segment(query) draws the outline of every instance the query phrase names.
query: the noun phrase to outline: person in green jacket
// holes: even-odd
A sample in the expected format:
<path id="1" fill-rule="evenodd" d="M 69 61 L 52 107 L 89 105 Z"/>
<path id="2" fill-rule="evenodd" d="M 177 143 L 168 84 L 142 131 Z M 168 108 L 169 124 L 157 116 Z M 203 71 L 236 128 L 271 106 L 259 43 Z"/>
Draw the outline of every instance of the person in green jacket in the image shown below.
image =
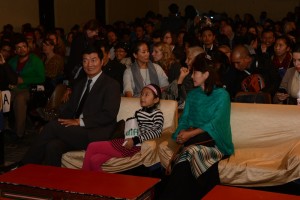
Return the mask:
<path id="1" fill-rule="evenodd" d="M 17 85 L 11 90 L 12 95 L 12 101 L 13 109 L 15 117 L 15 125 L 14 130 L 17 137 L 19 139 L 23 137 L 25 130 L 25 123 L 26 119 L 27 105 L 30 99 L 30 86 L 37 84 L 43 84 L 45 80 L 45 75 L 44 66 L 42 60 L 34 54 L 29 52 L 28 44 L 25 38 L 21 36 L 17 37 L 14 43 L 15 45 L 15 50 L 16 56 L 12 57 L 8 62 L 12 68 L 18 75 Z"/>
<path id="2" fill-rule="evenodd" d="M 230 121 L 230 113 L 231 107 L 229 95 L 225 89 L 221 87 L 220 79 L 218 75 L 217 69 L 212 60 L 204 53 L 197 56 L 192 64 L 193 72 L 192 77 L 195 88 L 188 93 L 185 106 L 179 121 L 178 127 L 172 137 L 179 144 L 184 146 L 183 150 L 175 156 L 172 172 L 160 199 L 168 200 L 169 199 L 200 199 L 211 189 L 220 182 L 218 171 L 218 162 L 225 157 L 230 156 L 234 151 L 232 140 Z"/>

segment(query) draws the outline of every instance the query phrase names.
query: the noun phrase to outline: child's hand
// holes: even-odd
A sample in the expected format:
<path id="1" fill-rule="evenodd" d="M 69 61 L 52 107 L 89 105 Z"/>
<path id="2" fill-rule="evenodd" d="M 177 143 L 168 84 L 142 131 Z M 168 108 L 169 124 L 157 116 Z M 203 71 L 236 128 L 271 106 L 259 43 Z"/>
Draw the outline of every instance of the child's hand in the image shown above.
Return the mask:
<path id="1" fill-rule="evenodd" d="M 134 145 L 134 143 L 132 139 L 130 138 L 124 140 L 127 141 L 124 146 L 126 149 L 131 149 Z"/>

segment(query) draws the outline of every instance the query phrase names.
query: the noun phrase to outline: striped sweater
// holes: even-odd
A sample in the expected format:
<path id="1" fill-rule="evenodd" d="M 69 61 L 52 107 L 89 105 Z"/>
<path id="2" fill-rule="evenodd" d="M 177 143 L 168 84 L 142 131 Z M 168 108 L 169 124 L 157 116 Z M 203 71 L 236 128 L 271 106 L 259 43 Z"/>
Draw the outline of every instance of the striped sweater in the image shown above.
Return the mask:
<path id="1" fill-rule="evenodd" d="M 119 138 L 111 140 L 111 143 L 113 147 L 121 153 L 123 157 L 130 157 L 132 156 L 141 150 L 141 146 L 136 146 L 138 144 L 143 142 L 144 141 L 160 137 L 162 132 L 163 126 L 164 121 L 163 114 L 160 110 L 152 107 L 153 108 L 143 108 L 137 111 L 136 110 L 135 116 L 137 119 L 140 131 L 140 135 L 132 138 L 135 146 L 132 147 L 133 148 L 128 149 L 123 146 L 124 140 L 124 138 Z"/>
<path id="2" fill-rule="evenodd" d="M 164 121 L 163 113 L 158 109 L 147 109 L 143 108 L 137 111 L 136 110 L 135 116 L 137 119 L 140 131 L 140 135 L 136 137 L 133 138 L 134 144 L 142 143 L 144 141 L 160 137 L 162 132 Z"/>

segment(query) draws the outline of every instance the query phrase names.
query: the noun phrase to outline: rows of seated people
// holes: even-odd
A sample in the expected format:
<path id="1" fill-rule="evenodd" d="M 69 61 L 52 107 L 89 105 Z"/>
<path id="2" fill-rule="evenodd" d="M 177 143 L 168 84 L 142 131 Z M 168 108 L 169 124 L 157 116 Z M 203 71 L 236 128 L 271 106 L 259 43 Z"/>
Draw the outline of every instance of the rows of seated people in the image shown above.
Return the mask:
<path id="1" fill-rule="evenodd" d="M 274 103 L 282 103 L 297 104 L 299 85 L 285 77 L 287 71 L 295 66 L 296 71 L 300 71 L 297 66 L 297 58 L 293 57 L 292 50 L 299 39 L 296 34 L 299 30 L 295 16 L 290 12 L 281 22 L 274 22 L 266 17 L 266 13 L 262 12 L 261 18 L 257 22 L 251 14 L 245 14 L 243 20 L 237 14 L 233 20 L 226 15 L 210 14 L 199 15 L 194 7 L 187 7 L 185 16 L 171 13 L 167 18 L 149 11 L 143 18 L 137 18 L 132 24 L 119 21 L 111 25 L 100 25 L 97 20 L 93 19 L 89 21 L 82 27 L 75 25 L 66 36 L 62 27 L 48 32 L 41 26 L 34 28 L 28 23 L 24 24 L 20 33 L 14 32 L 12 25 L 8 24 L 4 26 L 0 36 L 0 55 L 1 75 L 0 89 L 12 91 L 12 97 L 15 125 L 13 130 L 18 138 L 22 138 L 24 134 L 28 103 L 32 96 L 30 90 L 37 85 L 42 84 L 45 89 L 45 97 L 49 98 L 57 85 L 63 83 L 68 85 L 69 89 L 64 96 L 64 100 L 67 100 L 74 82 L 84 76 L 81 53 L 88 45 L 95 44 L 102 50 L 104 56 L 102 71 L 118 81 L 120 85 L 120 93 L 127 97 L 138 97 L 143 86 L 152 83 L 159 85 L 162 90 L 164 99 L 173 99 L 178 101 L 179 107 L 183 108 L 186 96 L 193 86 L 191 65 L 194 57 L 202 53 L 215 62 L 219 76 L 218 80 L 229 93 L 233 102 L 238 92 L 264 92 L 270 94 Z M 292 77 L 290 71 L 287 76 Z"/>

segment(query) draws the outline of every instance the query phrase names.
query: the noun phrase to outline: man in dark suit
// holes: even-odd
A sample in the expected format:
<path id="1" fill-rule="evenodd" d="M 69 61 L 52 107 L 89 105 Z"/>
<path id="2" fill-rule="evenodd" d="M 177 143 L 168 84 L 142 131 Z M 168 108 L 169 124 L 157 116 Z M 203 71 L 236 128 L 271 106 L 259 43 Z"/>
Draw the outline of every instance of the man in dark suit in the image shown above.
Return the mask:
<path id="1" fill-rule="evenodd" d="M 49 122 L 25 155 L 20 164 L 34 163 L 38 164 L 43 163 L 47 165 L 57 166 L 61 166 L 61 157 L 63 153 L 72 150 L 84 150 L 90 142 L 110 139 L 111 135 L 115 128 L 116 124 L 116 120 L 119 109 L 121 99 L 120 94 L 119 83 L 102 72 L 103 60 L 103 54 L 99 48 L 90 47 L 85 50 L 83 54 L 83 68 L 87 76 L 77 81 L 74 85 L 71 97 L 62 110 L 60 118 L 57 120 Z M 89 89 L 89 93 L 85 91 Z"/>

